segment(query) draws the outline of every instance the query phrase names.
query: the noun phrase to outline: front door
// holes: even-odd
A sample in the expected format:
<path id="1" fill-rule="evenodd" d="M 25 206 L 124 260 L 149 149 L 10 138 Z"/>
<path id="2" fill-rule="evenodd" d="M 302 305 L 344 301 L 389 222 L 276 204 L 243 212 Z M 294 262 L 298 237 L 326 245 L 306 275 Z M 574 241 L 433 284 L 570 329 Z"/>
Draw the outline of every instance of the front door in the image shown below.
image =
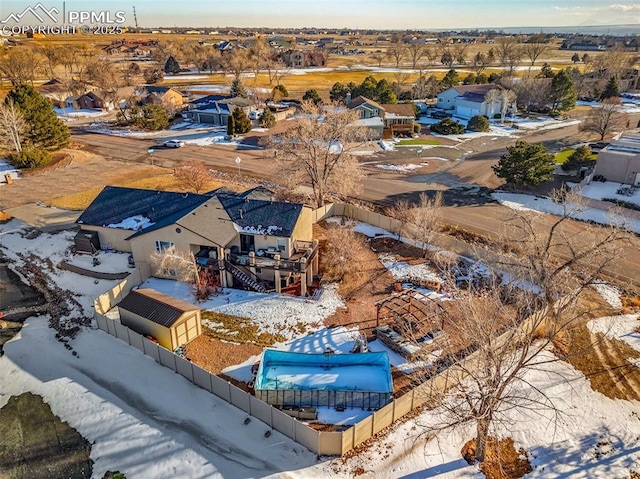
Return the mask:
<path id="1" fill-rule="evenodd" d="M 253 235 L 248 235 L 240 234 L 240 248 L 242 254 L 246 254 L 251 251 L 255 251 L 255 239 Z"/>

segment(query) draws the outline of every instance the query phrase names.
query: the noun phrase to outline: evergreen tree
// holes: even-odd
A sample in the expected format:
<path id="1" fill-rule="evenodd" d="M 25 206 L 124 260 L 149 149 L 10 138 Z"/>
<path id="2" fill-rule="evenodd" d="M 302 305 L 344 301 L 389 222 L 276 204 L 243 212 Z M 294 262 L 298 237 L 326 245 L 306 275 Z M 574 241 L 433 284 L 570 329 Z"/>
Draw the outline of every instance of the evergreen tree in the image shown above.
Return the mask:
<path id="1" fill-rule="evenodd" d="M 346 86 L 340 82 L 336 82 L 332 87 L 329 93 L 330 99 L 333 102 L 337 102 L 344 103 L 346 100 L 347 93 L 350 93 L 350 91 L 347 86 Z"/>
<path id="2" fill-rule="evenodd" d="M 487 76 L 485 73 L 481 73 L 477 75 L 475 81 L 476 84 L 485 84 L 489 83 L 489 81 Z"/>
<path id="3" fill-rule="evenodd" d="M 502 155 L 497 165 L 493 166 L 492 169 L 497 176 L 516 186 L 534 185 L 551 180 L 555 165 L 554 156 L 548 153 L 544 145 L 540 143 L 530 144 L 522 140 L 518 140 L 515 146 L 507 147 L 507 153 Z"/>
<path id="4" fill-rule="evenodd" d="M 142 115 L 136 118 L 136 125 L 147 130 L 151 130 L 155 131 L 167 128 L 169 121 L 169 116 L 165 109 L 161 106 L 156 104 L 146 104 L 142 110 Z"/>
<path id="5" fill-rule="evenodd" d="M 445 89 L 452 88 L 450 87 L 457 86 L 460 82 L 460 80 L 458 75 L 455 69 L 450 69 L 445 76 L 442 81 L 442 84 Z"/>
<path id="6" fill-rule="evenodd" d="M 376 85 L 374 94 L 372 99 L 380 103 L 385 104 L 394 104 L 398 102 L 397 97 L 392 87 L 386 79 L 382 79 Z"/>
<path id="7" fill-rule="evenodd" d="M 473 73 L 469 73 L 463 80 L 463 85 L 471 85 L 476 83 L 476 77 Z"/>
<path id="8" fill-rule="evenodd" d="M 230 136 L 234 136 L 235 134 L 235 119 L 233 115 L 229 115 L 228 117 L 227 130 L 227 135 Z"/>
<path id="9" fill-rule="evenodd" d="M 464 133 L 464 126 L 460 123 L 450 118 L 444 118 L 439 122 L 435 124 L 430 125 L 430 128 L 433 132 L 444 135 L 455 134 L 460 134 Z"/>
<path id="10" fill-rule="evenodd" d="M 485 132 L 489 131 L 490 127 L 489 121 L 487 117 L 483 115 L 476 115 L 469 120 L 467 127 L 469 130 L 479 132 Z"/>
<path id="11" fill-rule="evenodd" d="M 316 105 L 320 104 L 322 101 L 321 97 L 316 89 L 310 89 L 305 92 L 302 99 L 305 101 L 310 101 L 314 103 Z"/>
<path id="12" fill-rule="evenodd" d="M 491 73 L 488 78 L 488 83 L 497 83 L 501 78 L 501 76 L 497 73 L 493 72 L 495 73 Z"/>
<path id="13" fill-rule="evenodd" d="M 69 141 L 69 132 L 67 127 L 56 115 L 49 100 L 41 95 L 32 85 L 22 84 L 10 91 L 5 102 L 13 101 L 14 105 L 21 113 L 27 126 L 24 136 L 25 146 L 44 149 L 50 151 L 55 151 L 67 146 Z"/>
<path id="14" fill-rule="evenodd" d="M 288 91 L 284 85 L 279 84 L 274 87 L 272 91 L 272 99 L 275 101 L 279 101 L 284 98 L 288 97 L 289 95 Z"/>
<path id="15" fill-rule="evenodd" d="M 579 147 L 570 155 L 565 163 L 563 163 L 561 167 L 563 171 L 571 171 L 578 170 L 583 167 L 594 167 L 596 159 L 593 154 L 589 146 L 584 145 Z"/>
<path id="16" fill-rule="evenodd" d="M 264 128 L 272 128 L 276 123 L 276 119 L 273 113 L 270 108 L 266 107 L 262 116 L 260 120 L 260 126 Z"/>
<path id="17" fill-rule="evenodd" d="M 616 98 L 620 96 L 618 82 L 615 77 L 610 77 L 610 78 L 605 88 L 598 99 L 603 100 L 610 98 Z"/>
<path id="18" fill-rule="evenodd" d="M 170 55 L 166 62 L 164 68 L 164 72 L 168 74 L 176 74 L 180 72 L 180 66 L 175 57 L 171 56 Z"/>
<path id="19" fill-rule="evenodd" d="M 574 62 L 572 63 L 576 63 L 580 61 L 580 57 L 578 53 L 574 53 L 574 54 L 571 59 Z"/>
<path id="20" fill-rule="evenodd" d="M 356 91 L 352 92 L 354 97 L 360 96 L 364 96 L 370 99 L 374 99 L 376 92 L 377 85 L 378 83 L 375 78 L 369 75 L 363 81 L 356 89 Z"/>
<path id="21" fill-rule="evenodd" d="M 552 80 L 549 93 L 552 111 L 567 111 L 572 109 L 575 107 L 577 99 L 577 93 L 573 81 L 570 76 L 565 70 L 561 70 L 556 74 Z"/>
<path id="22" fill-rule="evenodd" d="M 555 76 L 551 67 L 548 63 L 544 63 L 541 69 L 540 76 L 543 78 L 552 78 Z"/>
<path id="23" fill-rule="evenodd" d="M 252 123 L 248 116 L 242 108 L 236 108 L 231 115 L 234 121 L 234 133 L 239 134 L 243 134 L 249 132 L 252 128 Z"/>
<path id="24" fill-rule="evenodd" d="M 245 88 L 241 80 L 236 78 L 237 79 L 234 79 L 231 86 L 230 93 L 232 97 L 238 97 L 247 98 L 247 93 Z"/>

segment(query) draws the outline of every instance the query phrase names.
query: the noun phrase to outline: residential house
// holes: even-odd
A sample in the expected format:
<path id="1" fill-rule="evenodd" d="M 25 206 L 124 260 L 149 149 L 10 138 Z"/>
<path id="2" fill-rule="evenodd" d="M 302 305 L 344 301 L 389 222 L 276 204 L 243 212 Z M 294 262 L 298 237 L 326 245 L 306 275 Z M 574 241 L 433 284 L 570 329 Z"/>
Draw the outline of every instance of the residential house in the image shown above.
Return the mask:
<path id="1" fill-rule="evenodd" d="M 140 97 L 143 104 L 159 104 L 170 107 L 177 108 L 184 105 L 183 94 L 171 87 L 166 86 L 146 85 L 137 89 L 135 93 Z"/>
<path id="2" fill-rule="evenodd" d="M 54 106 L 65 106 L 66 99 L 69 97 L 70 92 L 68 86 L 59 80 L 54 78 L 38 86 L 37 89 L 43 96 L 50 99 L 54 104 Z"/>
<path id="3" fill-rule="evenodd" d="M 121 323 L 140 334 L 153 337 L 160 345 L 168 349 L 173 350 L 195 339 L 202 334 L 202 327 L 199 307 L 148 288 L 133 290 L 117 304 Z"/>
<path id="4" fill-rule="evenodd" d="M 68 97 L 65 101 L 65 108 L 78 109 L 100 109 L 107 108 L 106 103 L 103 98 L 96 93 L 92 92 L 88 92 L 74 97 Z"/>
<path id="5" fill-rule="evenodd" d="M 447 110 L 455 110 L 454 115 L 463 118 L 470 118 L 477 115 L 484 115 L 490 117 L 500 112 L 502 107 L 502 101 L 498 100 L 489 104 L 485 101 L 486 96 L 489 91 L 496 89 L 503 90 L 503 87 L 493 84 L 482 84 L 478 85 L 462 85 L 452 87 L 442 92 L 437 95 L 437 107 Z"/>
<path id="6" fill-rule="evenodd" d="M 624 133 L 599 152 L 593 176 L 600 175 L 604 177 L 609 181 L 632 185 L 640 186 L 640 130 L 634 130 L 636 131 Z"/>
<path id="7" fill-rule="evenodd" d="M 190 102 L 189 109 L 185 114 L 187 118 L 197 123 L 205 123 L 220 126 L 226 126 L 230 115 L 238 108 L 242 109 L 247 115 L 254 109 L 254 102 L 245 98 L 237 97 L 231 97 L 219 95 L 209 95 L 207 96 Z"/>
<path id="8" fill-rule="evenodd" d="M 400 133 L 411 133 L 413 130 L 413 125 L 415 121 L 415 116 L 413 105 L 409 104 L 380 104 L 363 96 L 359 96 L 352 100 L 347 96 L 347 108 L 357 112 L 360 119 L 356 125 L 367 127 L 373 131 L 379 136 L 390 137 Z"/>
<path id="9" fill-rule="evenodd" d="M 194 256 L 198 265 L 211 271 L 216 283 L 224 287 L 243 287 L 258 291 L 295 292 L 303 296 L 309 293 L 309 288 L 318 272 L 318 242 L 312 238 L 311 210 L 301 204 L 275 201 L 272 192 L 260 186 L 239 194 L 223 188 L 201 195 L 106 186 L 77 220 L 82 230 L 98 232 L 101 247 L 132 253 L 135 264 L 145 276 L 176 278 L 179 272 L 168 268 L 158 268 L 152 257 L 172 251 Z"/>
<path id="10" fill-rule="evenodd" d="M 326 65 L 326 55 L 321 52 L 308 50 L 287 50 L 280 55 L 280 58 L 287 67 L 294 68 L 322 67 Z"/>

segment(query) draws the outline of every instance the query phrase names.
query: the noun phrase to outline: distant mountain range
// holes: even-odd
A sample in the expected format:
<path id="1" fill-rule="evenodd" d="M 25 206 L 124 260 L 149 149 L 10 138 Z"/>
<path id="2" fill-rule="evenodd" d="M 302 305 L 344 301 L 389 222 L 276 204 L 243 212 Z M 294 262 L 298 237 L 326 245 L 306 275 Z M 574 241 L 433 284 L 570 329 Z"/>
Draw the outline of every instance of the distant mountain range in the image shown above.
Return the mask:
<path id="1" fill-rule="evenodd" d="M 482 28 L 478 30 L 492 30 L 503 31 L 506 33 L 557 33 L 580 34 L 603 35 L 640 35 L 640 24 L 617 24 L 615 25 L 588 25 L 572 26 L 550 27 L 546 26 L 516 27 L 492 28 Z"/>

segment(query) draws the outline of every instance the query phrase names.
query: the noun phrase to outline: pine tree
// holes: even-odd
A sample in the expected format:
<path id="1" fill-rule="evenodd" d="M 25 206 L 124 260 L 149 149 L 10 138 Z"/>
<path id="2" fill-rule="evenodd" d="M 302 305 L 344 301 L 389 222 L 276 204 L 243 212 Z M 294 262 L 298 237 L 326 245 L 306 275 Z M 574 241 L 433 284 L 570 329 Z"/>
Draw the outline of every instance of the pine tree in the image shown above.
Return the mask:
<path id="1" fill-rule="evenodd" d="M 445 89 L 452 88 L 450 87 L 457 86 L 460 82 L 460 80 L 458 75 L 455 69 L 450 69 L 445 76 L 442 81 L 442 84 Z"/>
<path id="2" fill-rule="evenodd" d="M 553 111 L 567 111 L 572 109 L 575 107 L 577 99 L 577 93 L 573 81 L 570 76 L 565 70 L 561 70 L 553 77 L 551 84 L 550 93 L 551 107 Z"/>
<path id="3" fill-rule="evenodd" d="M 276 119 L 273 113 L 270 108 L 266 107 L 262 116 L 260 120 L 260 126 L 264 128 L 272 128 L 276 123 Z"/>
<path id="4" fill-rule="evenodd" d="M 233 115 L 229 115 L 228 117 L 227 130 L 227 135 L 230 136 L 234 136 L 235 134 L 235 120 Z"/>
<path id="5" fill-rule="evenodd" d="M 541 69 L 540 76 L 543 78 L 552 78 L 555 76 L 551 67 L 548 63 L 544 63 Z"/>
<path id="6" fill-rule="evenodd" d="M 502 155 L 497 165 L 493 166 L 492 169 L 497 176 L 516 186 L 534 185 L 551 180 L 555 165 L 554 156 L 548 153 L 543 144 L 539 143 L 530 144 L 522 140 L 518 140 L 515 146 L 507 147 L 507 153 Z"/>
<path id="7" fill-rule="evenodd" d="M 41 95 L 32 85 L 23 84 L 15 87 L 7 96 L 6 102 L 12 101 L 21 113 L 27 126 L 24 136 L 25 145 L 52 151 L 58 150 L 67 146 L 69 141 L 69 132 L 67 127 L 56 115 L 49 100 Z"/>
<path id="8" fill-rule="evenodd" d="M 615 77 L 611 77 L 608 82 L 604 90 L 601 94 L 599 99 L 604 100 L 610 98 L 615 98 L 620 96 L 618 82 Z"/>
<path id="9" fill-rule="evenodd" d="M 232 112 L 231 118 L 233 118 L 234 128 L 234 133 L 239 134 L 243 134 L 249 132 L 252 128 L 252 123 L 245 112 L 242 108 L 237 108 Z"/>
<path id="10" fill-rule="evenodd" d="M 176 74 L 180 72 L 180 66 L 175 57 L 171 56 L 170 55 L 166 62 L 164 68 L 164 72 L 168 74 Z"/>
<path id="11" fill-rule="evenodd" d="M 580 57 L 578 53 L 574 53 L 574 54 L 571 59 L 573 63 L 576 63 L 580 61 Z"/>
<path id="12" fill-rule="evenodd" d="M 303 101 L 310 101 L 316 105 L 321 104 L 322 100 L 317 90 L 315 89 L 310 89 L 305 92 L 303 96 Z"/>
<path id="13" fill-rule="evenodd" d="M 247 98 L 247 93 L 245 88 L 241 81 L 241 80 L 237 78 L 233 80 L 231 87 L 230 93 L 232 97 L 238 97 Z"/>

